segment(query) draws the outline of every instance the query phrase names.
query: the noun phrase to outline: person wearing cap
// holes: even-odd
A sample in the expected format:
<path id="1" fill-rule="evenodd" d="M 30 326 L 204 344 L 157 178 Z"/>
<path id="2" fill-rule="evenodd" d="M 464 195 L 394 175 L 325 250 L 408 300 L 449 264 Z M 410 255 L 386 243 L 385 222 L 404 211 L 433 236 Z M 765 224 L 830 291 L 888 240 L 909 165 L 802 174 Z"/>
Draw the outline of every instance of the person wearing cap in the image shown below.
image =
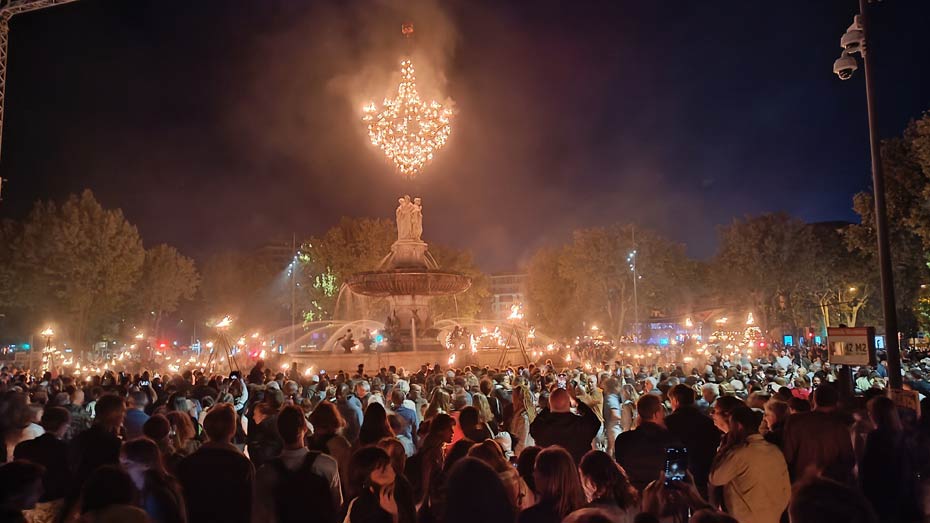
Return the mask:
<path id="1" fill-rule="evenodd" d="M 758 523 L 778 523 L 789 502 L 791 491 L 791 486 L 786 462 L 782 453 L 777 446 L 767 442 L 757 431 L 762 419 L 759 413 L 745 406 L 739 406 L 731 412 L 727 443 L 722 447 L 714 461 L 709 477 L 709 485 L 723 487 L 725 505 L 729 513 L 739 521 Z"/>

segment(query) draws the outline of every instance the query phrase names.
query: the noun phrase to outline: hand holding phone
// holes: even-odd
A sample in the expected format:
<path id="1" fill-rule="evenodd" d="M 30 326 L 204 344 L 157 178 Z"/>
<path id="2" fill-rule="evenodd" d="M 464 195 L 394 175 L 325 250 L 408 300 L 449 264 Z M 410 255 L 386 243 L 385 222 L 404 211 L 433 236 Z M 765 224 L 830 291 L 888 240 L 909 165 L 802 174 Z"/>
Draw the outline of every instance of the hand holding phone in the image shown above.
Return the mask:
<path id="1" fill-rule="evenodd" d="M 666 450 L 665 475 L 665 486 L 673 486 L 673 483 L 685 481 L 688 468 L 688 455 L 687 448 L 682 446 L 668 447 Z"/>

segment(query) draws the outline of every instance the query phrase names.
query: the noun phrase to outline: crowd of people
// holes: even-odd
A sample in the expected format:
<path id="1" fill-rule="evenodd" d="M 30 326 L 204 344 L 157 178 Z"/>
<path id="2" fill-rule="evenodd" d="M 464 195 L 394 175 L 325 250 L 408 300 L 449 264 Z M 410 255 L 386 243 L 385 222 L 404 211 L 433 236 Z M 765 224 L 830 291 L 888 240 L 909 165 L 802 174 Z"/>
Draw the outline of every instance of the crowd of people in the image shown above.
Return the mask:
<path id="1" fill-rule="evenodd" d="M 921 400 L 922 413 L 900 408 L 884 393 L 887 368 L 836 369 L 814 351 L 771 351 L 765 355 L 732 357 L 721 350 L 707 352 L 699 363 L 591 362 L 567 368 L 548 362 L 511 368 L 422 366 L 418 369 L 387 368 L 307 375 L 293 365 L 285 372 L 274 372 L 260 361 L 246 374 L 209 375 L 197 370 L 171 374 L 108 372 L 83 379 L 48 371 L 42 376 L 4 366 L 0 376 L 0 522 L 146 522 L 497 523 L 620 523 L 675 522 L 722 523 L 907 522 L 930 521 L 928 477 L 930 466 L 930 399 Z M 928 360 L 908 365 L 906 385 L 924 396 L 930 389 L 922 367 Z"/>

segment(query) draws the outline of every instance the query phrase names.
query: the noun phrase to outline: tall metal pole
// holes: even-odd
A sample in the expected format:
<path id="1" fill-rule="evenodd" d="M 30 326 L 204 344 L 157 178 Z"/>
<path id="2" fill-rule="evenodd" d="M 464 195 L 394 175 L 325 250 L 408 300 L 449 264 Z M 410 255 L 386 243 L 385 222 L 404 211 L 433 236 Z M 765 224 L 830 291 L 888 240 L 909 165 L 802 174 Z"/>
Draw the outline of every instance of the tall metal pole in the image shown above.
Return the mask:
<path id="1" fill-rule="evenodd" d="M 884 178 L 882 170 L 880 142 L 878 133 L 876 107 L 872 71 L 869 21 L 867 15 L 867 0 L 859 0 L 860 16 L 864 41 L 861 53 L 863 58 L 870 139 L 871 164 L 872 170 L 875 223 L 882 294 L 882 303 L 885 325 L 885 344 L 888 361 L 888 367 L 891 387 L 897 389 L 902 387 L 901 365 L 892 263 L 888 233 Z"/>
<path id="2" fill-rule="evenodd" d="M 15 15 L 71 2 L 76 0 L 0 0 L 0 151 L 2 151 L 2 140 L 4 114 L 9 38 L 9 21 Z M 0 178 L 0 200 L 2 200 L 2 190 L 3 180 Z"/>
<path id="3" fill-rule="evenodd" d="M 296 275 L 298 267 L 296 241 L 296 233 L 293 233 L 292 240 L 292 254 L 293 254 L 291 275 L 292 279 L 291 321 L 291 351 L 295 351 L 296 339 Z"/>
<path id="4" fill-rule="evenodd" d="M 633 247 L 632 255 L 631 268 L 633 275 L 634 308 L 634 326 L 636 330 L 634 332 L 634 341 L 637 341 L 639 330 L 638 323 L 638 289 L 637 291 L 638 278 L 636 266 L 636 259 L 637 255 L 635 239 L 635 226 L 631 226 L 631 239 Z"/>

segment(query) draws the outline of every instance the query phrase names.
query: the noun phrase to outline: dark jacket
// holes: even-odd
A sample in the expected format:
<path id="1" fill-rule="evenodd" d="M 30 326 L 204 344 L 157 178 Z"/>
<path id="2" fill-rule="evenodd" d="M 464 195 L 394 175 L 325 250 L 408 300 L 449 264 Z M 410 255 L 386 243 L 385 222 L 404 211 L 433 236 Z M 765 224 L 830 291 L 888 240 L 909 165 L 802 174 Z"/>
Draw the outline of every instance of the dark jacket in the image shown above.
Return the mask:
<path id="1" fill-rule="evenodd" d="M 597 434 L 601 425 L 600 419 L 588 406 L 581 402 L 577 402 L 578 415 L 568 412 L 553 413 L 547 408 L 541 411 L 530 426 L 530 433 L 538 446 L 545 447 L 556 445 L 564 447 L 572 456 L 577 464 L 585 454 L 592 449 L 592 441 Z"/>
<path id="2" fill-rule="evenodd" d="M 173 477 L 149 471 L 146 475 L 144 488 L 141 494 L 142 507 L 154 523 L 186 523 L 185 506 L 181 492 L 181 487 Z"/>
<path id="3" fill-rule="evenodd" d="M 789 417 L 785 425 L 783 450 L 793 481 L 802 478 L 809 470 L 819 472 L 826 477 L 850 485 L 854 482 L 853 469 L 855 465 L 855 459 L 850 432 L 850 428 L 845 419 L 836 413 L 816 411 L 795 414 Z"/>
<path id="4" fill-rule="evenodd" d="M 225 523 L 250 523 L 252 511 L 252 501 L 254 469 L 248 458 L 231 446 L 223 446 L 207 444 L 180 462 L 178 466 L 178 476 L 187 506 L 188 522 L 221 521 Z"/>
<path id="5" fill-rule="evenodd" d="M 45 433 L 37 438 L 19 443 L 14 449 L 14 458 L 18 460 L 27 460 L 45 467 L 45 472 L 42 479 L 44 492 L 38 501 L 43 502 L 64 498 L 67 494 L 72 482 L 71 470 L 69 466 L 69 447 L 67 443 L 58 439 L 50 433 Z"/>
<path id="6" fill-rule="evenodd" d="M 773 444 L 782 449 L 784 444 L 784 430 L 785 422 L 780 422 L 768 428 L 770 429 L 764 436 L 765 441 Z"/>
<path id="7" fill-rule="evenodd" d="M 706 493 L 707 480 L 712 462 L 720 442 L 721 432 L 716 428 L 712 419 L 701 413 L 697 407 L 693 405 L 679 407 L 680 408 L 665 418 L 665 424 L 669 432 L 688 449 L 688 456 L 689 470 L 693 476 L 697 487 L 702 493 Z"/>
<path id="8" fill-rule="evenodd" d="M 345 399 L 337 399 L 336 406 L 346 423 L 343 434 L 350 444 L 354 444 L 358 439 L 360 428 L 363 421 L 363 410 L 359 399 L 352 395 L 348 395 Z"/>
<path id="9" fill-rule="evenodd" d="M 75 472 L 75 481 L 72 486 L 78 489 L 95 469 L 103 465 L 118 464 L 122 440 L 115 434 L 105 429 L 100 425 L 95 425 L 85 431 L 78 434 L 72 442 L 70 451 L 72 468 Z"/>
<path id="10" fill-rule="evenodd" d="M 881 521 L 895 522 L 902 521 L 916 521 L 920 519 L 919 512 L 917 485 L 917 471 L 913 459 L 915 447 L 904 432 L 883 431 L 879 429 L 868 433 L 860 471 L 860 480 L 862 491 L 871 503 Z"/>
<path id="11" fill-rule="evenodd" d="M 673 446 L 681 444 L 679 440 L 665 428 L 655 423 L 649 422 L 643 422 L 634 430 L 621 433 L 615 440 L 615 456 L 617 463 L 621 465 L 627 473 L 631 483 L 637 490 L 641 491 L 651 482 L 658 479 L 665 466 L 666 450 L 669 446 Z"/>
<path id="12" fill-rule="evenodd" d="M 253 424 L 247 436 L 247 445 L 249 456 L 255 468 L 258 469 L 267 462 L 279 455 L 284 447 L 284 443 L 277 430 L 277 415 L 266 418 L 259 424 Z"/>

